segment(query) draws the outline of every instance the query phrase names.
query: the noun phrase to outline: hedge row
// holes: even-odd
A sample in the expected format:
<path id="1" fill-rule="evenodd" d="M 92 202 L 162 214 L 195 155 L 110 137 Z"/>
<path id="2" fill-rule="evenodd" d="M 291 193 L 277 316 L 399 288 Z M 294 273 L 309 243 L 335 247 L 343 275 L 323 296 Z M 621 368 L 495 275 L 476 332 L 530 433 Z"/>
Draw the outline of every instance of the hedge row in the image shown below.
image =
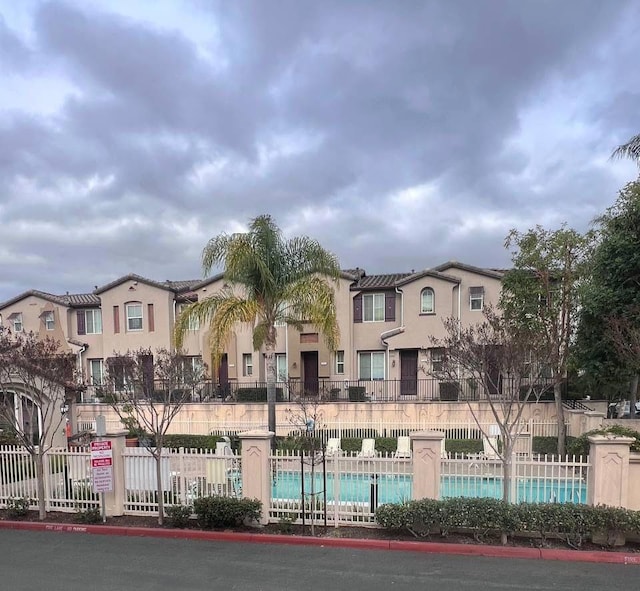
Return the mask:
<path id="1" fill-rule="evenodd" d="M 416 536 L 424 537 L 434 534 L 445 536 L 454 530 L 470 531 L 477 539 L 489 533 L 499 533 L 505 542 L 506 537 L 518 534 L 532 534 L 544 541 L 550 538 L 563 538 L 571 547 L 578 547 L 586 540 L 603 534 L 610 545 L 619 536 L 640 535 L 640 512 L 617 508 L 576 504 L 535 504 L 531 503 L 511 504 L 499 500 L 483 498 L 452 498 L 443 500 L 424 499 L 400 504 L 388 504 L 380 506 L 376 512 L 376 521 L 383 527 L 392 531 L 407 531 Z"/>
<path id="2" fill-rule="evenodd" d="M 239 388 L 235 395 L 235 400 L 238 402 L 267 402 L 267 387 L 247 387 L 245 388 Z M 276 401 L 280 402 L 284 400 L 283 388 L 276 388 Z"/>
<path id="3" fill-rule="evenodd" d="M 193 512 L 196 514 L 199 526 L 205 529 L 219 528 L 240 526 L 246 523 L 258 520 L 260 517 L 262 506 L 261 502 L 256 499 L 241 499 L 218 496 L 211 496 L 195 499 L 193 506 Z M 175 516 L 170 514 L 171 518 Z"/>

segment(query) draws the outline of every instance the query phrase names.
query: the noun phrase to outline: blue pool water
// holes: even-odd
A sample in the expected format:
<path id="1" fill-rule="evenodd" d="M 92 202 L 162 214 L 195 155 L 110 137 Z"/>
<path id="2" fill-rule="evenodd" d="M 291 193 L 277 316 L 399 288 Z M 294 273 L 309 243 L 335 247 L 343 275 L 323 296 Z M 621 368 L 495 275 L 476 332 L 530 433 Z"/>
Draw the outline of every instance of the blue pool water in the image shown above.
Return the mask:
<path id="1" fill-rule="evenodd" d="M 412 477 L 405 475 L 391 476 L 382 474 L 373 479 L 370 475 L 354 474 L 340 474 L 338 484 L 338 494 L 340 502 L 355 502 L 371 504 L 372 495 L 377 487 L 378 504 L 403 502 L 411 499 Z M 518 479 L 516 488 L 517 502 L 563 502 L 586 503 L 587 492 L 585 483 L 569 482 L 561 482 L 539 479 Z M 502 478 L 454 477 L 442 476 L 441 481 L 441 497 L 467 497 L 502 498 Z M 278 472 L 272 481 L 272 498 L 298 500 L 301 496 L 301 481 L 299 472 Z M 334 501 L 336 493 L 333 474 L 326 474 L 327 501 Z M 314 492 L 322 491 L 324 487 L 322 473 L 315 475 Z M 305 495 L 311 494 L 311 474 L 305 474 Z"/>

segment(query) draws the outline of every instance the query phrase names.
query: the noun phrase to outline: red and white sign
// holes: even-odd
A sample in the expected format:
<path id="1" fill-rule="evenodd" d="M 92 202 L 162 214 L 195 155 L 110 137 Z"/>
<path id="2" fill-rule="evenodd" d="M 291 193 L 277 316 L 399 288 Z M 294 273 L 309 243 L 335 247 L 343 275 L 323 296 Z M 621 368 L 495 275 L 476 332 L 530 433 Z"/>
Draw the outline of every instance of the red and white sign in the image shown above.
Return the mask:
<path id="1" fill-rule="evenodd" d="M 111 441 L 95 441 L 91 443 L 91 456 L 92 476 L 93 492 L 108 492 L 113 490 L 113 454 Z"/>

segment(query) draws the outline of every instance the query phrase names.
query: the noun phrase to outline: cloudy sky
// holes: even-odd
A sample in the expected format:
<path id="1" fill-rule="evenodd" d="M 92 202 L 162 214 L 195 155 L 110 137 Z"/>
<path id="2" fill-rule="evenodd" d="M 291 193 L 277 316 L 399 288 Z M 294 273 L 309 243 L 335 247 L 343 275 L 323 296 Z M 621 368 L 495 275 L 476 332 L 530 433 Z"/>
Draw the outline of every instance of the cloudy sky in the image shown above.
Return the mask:
<path id="1" fill-rule="evenodd" d="M 209 236 L 240 230 L 252 216 L 270 212 L 287 235 L 310 234 L 337 254 L 343 267 L 363 267 L 370 273 L 423 269 L 452 258 L 485 267 L 509 263 L 502 241 L 510 228 L 557 227 L 563 222 L 582 230 L 614 200 L 618 189 L 638 174 L 635 164 L 608 159 L 614 146 L 640 131 L 639 101 L 640 3 L 622 0 L 566 0 L 346 1 L 80 0 L 74 1 L 0 0 L 0 302 L 32 287 L 55 293 L 88 291 L 130 271 L 159 280 L 201 277 L 199 255 Z"/>

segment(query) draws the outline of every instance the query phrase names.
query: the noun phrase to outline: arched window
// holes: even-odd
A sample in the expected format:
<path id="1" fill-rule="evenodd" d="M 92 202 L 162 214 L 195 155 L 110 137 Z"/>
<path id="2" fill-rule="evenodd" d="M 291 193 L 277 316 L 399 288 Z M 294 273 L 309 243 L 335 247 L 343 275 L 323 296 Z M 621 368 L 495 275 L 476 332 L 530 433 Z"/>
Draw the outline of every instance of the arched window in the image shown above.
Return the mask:
<path id="1" fill-rule="evenodd" d="M 424 288 L 421 293 L 421 313 L 426 314 L 435 313 L 435 302 L 434 293 L 433 289 L 429 288 Z"/>

